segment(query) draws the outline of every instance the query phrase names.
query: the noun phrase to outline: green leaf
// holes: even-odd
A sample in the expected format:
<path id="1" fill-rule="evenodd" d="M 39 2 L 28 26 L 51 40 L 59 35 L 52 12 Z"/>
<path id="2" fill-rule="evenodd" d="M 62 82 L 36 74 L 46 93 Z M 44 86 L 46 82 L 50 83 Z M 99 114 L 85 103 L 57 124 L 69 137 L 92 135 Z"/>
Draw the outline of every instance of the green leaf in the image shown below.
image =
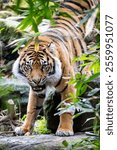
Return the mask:
<path id="1" fill-rule="evenodd" d="M 91 70 L 93 70 L 94 74 L 101 72 L 100 71 L 100 63 L 99 59 L 97 60 L 93 63 L 91 64 L 90 69 Z"/>
<path id="2" fill-rule="evenodd" d="M 1 97 L 7 96 L 11 93 L 13 93 L 14 89 L 14 87 L 12 86 L 5 86 L 7 87 L 0 86 L 0 98 L 3 98 Z"/>
<path id="3" fill-rule="evenodd" d="M 78 113 L 74 115 L 73 118 L 74 119 L 80 116 L 82 114 Z"/>
<path id="4" fill-rule="evenodd" d="M 95 117 L 93 117 L 86 119 L 86 121 L 82 124 L 84 125 L 88 122 L 95 119 Z"/>
<path id="5" fill-rule="evenodd" d="M 89 85 L 85 84 L 81 87 L 80 92 L 80 96 L 84 94 L 86 91 L 88 86 Z"/>
<path id="6" fill-rule="evenodd" d="M 83 86 L 83 82 L 79 82 L 81 81 L 77 82 L 77 84 L 75 86 L 76 90 L 76 94 L 78 97 L 81 96 L 81 87 Z"/>
<path id="7" fill-rule="evenodd" d="M 74 57 L 72 60 L 72 64 L 76 63 L 79 59 L 78 57 Z"/>
<path id="8" fill-rule="evenodd" d="M 29 5 L 29 9 L 32 10 L 33 10 L 34 4 L 35 3 L 31 0 L 27 0 L 27 4 Z"/>
<path id="9" fill-rule="evenodd" d="M 33 17 L 31 18 L 32 22 L 32 28 L 36 34 L 38 31 L 39 33 L 38 29 L 38 25 Z"/>
<path id="10" fill-rule="evenodd" d="M 25 43 L 26 43 L 26 39 L 21 39 L 23 40 L 19 41 L 16 47 L 12 52 L 13 53 L 17 51 L 17 49 L 18 51 L 20 47 Z"/>
<path id="11" fill-rule="evenodd" d="M 28 27 L 32 27 L 31 28 L 34 32 L 38 32 L 38 26 L 42 21 L 42 19 L 48 19 L 52 20 L 53 13 L 54 13 L 59 6 L 59 4 L 55 2 L 50 2 L 50 0 L 33 0 L 35 1 L 29 0 L 24 1 L 20 0 L 17 0 L 17 2 L 15 4 L 11 9 L 15 10 L 16 12 L 20 12 L 22 15 L 26 17 L 26 18 L 22 20 L 18 27 L 19 29 L 23 30 Z"/>
<path id="12" fill-rule="evenodd" d="M 68 147 L 69 143 L 65 140 L 61 143 L 66 147 Z"/>
<path id="13" fill-rule="evenodd" d="M 23 30 L 31 25 L 31 22 L 30 17 L 26 17 L 17 27 L 18 28 L 21 30 Z"/>
<path id="14" fill-rule="evenodd" d="M 93 75 L 84 81 L 86 82 L 87 83 L 88 83 L 92 81 L 98 77 L 99 77 L 100 73 L 97 73 Z"/>

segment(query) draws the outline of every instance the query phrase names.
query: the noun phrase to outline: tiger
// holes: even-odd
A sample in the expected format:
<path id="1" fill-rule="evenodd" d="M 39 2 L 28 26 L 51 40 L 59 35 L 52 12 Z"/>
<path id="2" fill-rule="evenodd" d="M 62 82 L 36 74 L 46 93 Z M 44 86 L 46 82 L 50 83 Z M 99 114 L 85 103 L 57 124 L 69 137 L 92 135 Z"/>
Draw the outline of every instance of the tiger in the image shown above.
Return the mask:
<path id="1" fill-rule="evenodd" d="M 25 81 L 29 84 L 30 88 L 29 93 L 29 98 L 27 108 L 27 113 L 26 118 L 22 126 L 14 128 L 17 135 L 27 135 L 32 134 L 33 129 L 36 118 L 38 114 L 38 108 L 41 107 L 51 91 L 54 90 L 60 93 L 62 103 L 61 107 L 65 107 L 71 104 L 72 100 L 70 97 L 70 93 L 75 95 L 76 91 L 74 85 L 69 84 L 69 79 L 75 77 L 76 72 L 78 72 L 78 66 L 80 65 L 78 62 L 72 63 L 73 58 L 81 56 L 83 53 L 87 52 L 87 47 L 86 43 L 84 39 L 85 31 L 85 27 L 82 23 L 79 27 L 78 25 L 83 17 L 84 11 L 89 10 L 97 6 L 98 1 L 90 0 L 62 0 L 60 4 L 59 12 L 55 13 L 53 17 L 55 22 L 55 26 L 51 25 L 47 30 L 37 37 L 37 39 L 31 41 L 23 48 L 19 50 L 19 56 L 14 63 L 13 68 L 13 73 L 16 77 Z M 60 119 L 58 127 L 55 135 L 60 136 L 70 136 L 74 135 L 73 126 L 73 119 L 74 110 L 69 109 L 60 115 Z M 71 17 L 67 17 L 66 15 L 60 15 L 63 14 L 67 14 Z"/>

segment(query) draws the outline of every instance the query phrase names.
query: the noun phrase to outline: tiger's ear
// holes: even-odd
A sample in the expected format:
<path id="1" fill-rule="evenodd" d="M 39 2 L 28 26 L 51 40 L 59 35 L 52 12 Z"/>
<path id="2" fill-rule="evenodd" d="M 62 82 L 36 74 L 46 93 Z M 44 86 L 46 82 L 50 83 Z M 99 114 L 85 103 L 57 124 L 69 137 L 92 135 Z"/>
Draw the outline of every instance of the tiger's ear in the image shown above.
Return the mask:
<path id="1" fill-rule="evenodd" d="M 54 43 L 52 42 L 48 44 L 48 47 L 50 51 L 50 53 L 54 54 L 56 50 L 56 47 Z"/>

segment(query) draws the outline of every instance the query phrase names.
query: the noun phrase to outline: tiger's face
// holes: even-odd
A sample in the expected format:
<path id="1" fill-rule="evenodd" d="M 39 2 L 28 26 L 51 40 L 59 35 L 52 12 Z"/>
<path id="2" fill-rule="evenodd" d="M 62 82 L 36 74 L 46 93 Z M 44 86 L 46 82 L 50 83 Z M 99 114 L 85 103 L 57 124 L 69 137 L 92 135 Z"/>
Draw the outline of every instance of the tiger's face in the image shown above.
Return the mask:
<path id="1" fill-rule="evenodd" d="M 42 93 L 45 89 L 47 84 L 56 84 L 56 83 L 61 77 L 62 72 L 61 69 L 61 64 L 58 58 L 53 55 L 50 51 L 49 47 L 40 47 L 40 49 L 39 51 L 35 51 L 33 46 L 30 45 L 30 46 L 25 49 L 19 56 L 19 57 L 14 64 L 13 69 L 13 73 L 18 77 L 22 78 L 27 81 L 34 91 L 38 93 Z"/>

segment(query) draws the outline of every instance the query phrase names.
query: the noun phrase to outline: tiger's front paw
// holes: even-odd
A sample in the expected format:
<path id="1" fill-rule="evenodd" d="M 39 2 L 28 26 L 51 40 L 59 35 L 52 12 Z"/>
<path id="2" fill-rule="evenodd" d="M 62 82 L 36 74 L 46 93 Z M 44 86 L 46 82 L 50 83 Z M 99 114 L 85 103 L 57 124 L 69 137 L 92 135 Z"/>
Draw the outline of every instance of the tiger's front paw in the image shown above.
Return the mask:
<path id="1" fill-rule="evenodd" d="M 24 128 L 25 127 L 19 126 L 21 127 L 16 127 L 15 130 L 16 135 L 20 135 L 18 136 L 24 135 L 28 135 L 26 136 L 31 135 L 31 132 Z"/>
<path id="2" fill-rule="evenodd" d="M 74 132 L 70 130 L 66 129 L 59 128 L 58 130 L 57 130 L 55 135 L 60 136 L 70 136 L 74 135 Z"/>

